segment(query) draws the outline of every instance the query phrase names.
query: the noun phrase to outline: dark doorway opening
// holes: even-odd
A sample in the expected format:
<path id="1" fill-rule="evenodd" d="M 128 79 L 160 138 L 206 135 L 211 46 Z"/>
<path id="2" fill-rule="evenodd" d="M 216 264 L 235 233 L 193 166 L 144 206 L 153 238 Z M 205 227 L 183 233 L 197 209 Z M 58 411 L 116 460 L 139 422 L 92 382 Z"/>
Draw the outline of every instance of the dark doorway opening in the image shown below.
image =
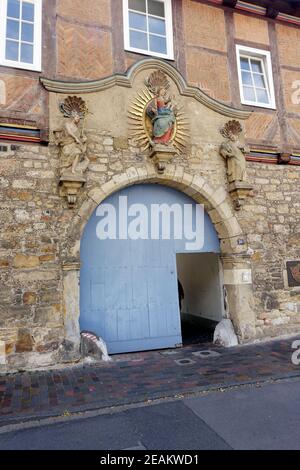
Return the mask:
<path id="1" fill-rule="evenodd" d="M 182 335 L 183 345 L 205 343 L 209 343 L 213 341 L 214 331 L 218 323 L 222 320 L 224 307 L 221 280 L 220 277 L 220 266 L 218 254 L 212 253 L 187 253 L 177 255 L 178 292 L 180 308 Z"/>
<path id="2" fill-rule="evenodd" d="M 181 313 L 182 336 L 183 344 L 184 346 L 193 344 L 208 343 L 213 343 L 214 332 L 218 322 L 201 318 L 192 317 Z"/>

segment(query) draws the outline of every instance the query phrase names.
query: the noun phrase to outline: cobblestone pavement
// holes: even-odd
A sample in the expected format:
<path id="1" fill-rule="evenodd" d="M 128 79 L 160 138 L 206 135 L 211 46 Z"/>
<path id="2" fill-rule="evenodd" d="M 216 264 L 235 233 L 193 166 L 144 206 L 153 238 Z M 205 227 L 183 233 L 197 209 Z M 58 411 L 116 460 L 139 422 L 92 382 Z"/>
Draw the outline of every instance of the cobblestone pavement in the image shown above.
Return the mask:
<path id="1" fill-rule="evenodd" d="M 160 398 L 181 396 L 212 389 L 289 377 L 300 376 L 300 366 L 293 365 L 291 359 L 293 338 L 228 349 L 217 347 L 211 344 L 191 345 L 177 350 L 155 351 L 113 356 L 113 363 L 81 366 L 56 370 L 28 372 L 0 376 L 0 425 L 26 420 L 36 417 L 57 416 L 63 414 L 141 402 Z"/>

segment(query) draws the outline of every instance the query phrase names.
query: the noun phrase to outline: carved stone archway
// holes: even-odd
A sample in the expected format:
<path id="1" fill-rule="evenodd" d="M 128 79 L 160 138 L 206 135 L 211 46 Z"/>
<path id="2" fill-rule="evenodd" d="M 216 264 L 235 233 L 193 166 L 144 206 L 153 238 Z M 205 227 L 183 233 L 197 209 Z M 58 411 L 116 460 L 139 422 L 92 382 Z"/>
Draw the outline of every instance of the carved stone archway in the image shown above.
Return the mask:
<path id="1" fill-rule="evenodd" d="M 192 175 L 185 171 L 184 167 L 179 165 L 169 165 L 164 175 L 159 175 L 151 164 L 147 164 L 140 167 L 131 167 L 125 172 L 114 176 L 104 184 L 90 191 L 74 217 L 72 227 L 67 237 L 68 241 L 63 252 L 63 308 L 65 315 L 65 336 L 71 350 L 72 360 L 79 352 L 80 332 L 79 328 L 80 302 L 79 276 L 80 272 L 80 245 L 84 227 L 99 204 L 112 194 L 124 188 L 135 184 L 156 183 L 176 188 L 192 198 L 197 202 L 203 204 L 213 223 L 220 239 L 221 257 L 223 267 L 224 285 L 227 290 L 230 316 L 240 342 L 244 342 L 254 337 L 255 333 L 255 317 L 253 309 L 253 299 L 250 260 L 247 254 L 247 245 L 226 190 L 221 186 L 215 187 L 202 177 Z"/>

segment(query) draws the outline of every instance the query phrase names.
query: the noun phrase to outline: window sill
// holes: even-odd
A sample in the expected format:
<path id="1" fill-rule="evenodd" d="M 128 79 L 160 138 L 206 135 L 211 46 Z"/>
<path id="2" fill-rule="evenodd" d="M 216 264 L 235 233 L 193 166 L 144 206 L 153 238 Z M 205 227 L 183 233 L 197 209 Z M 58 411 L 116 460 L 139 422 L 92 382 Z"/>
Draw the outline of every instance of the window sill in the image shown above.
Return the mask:
<path id="1" fill-rule="evenodd" d="M 245 100 L 241 100 L 241 104 L 247 106 L 255 107 L 260 108 L 276 110 L 277 109 L 275 104 L 274 103 L 268 104 L 254 102 L 250 102 Z"/>
<path id="2" fill-rule="evenodd" d="M 131 47 L 125 47 L 125 51 L 130 52 L 136 53 L 138 54 L 145 55 L 153 57 L 165 59 L 174 61 L 174 55 L 172 54 L 162 54 L 149 51 Z"/>
<path id="3" fill-rule="evenodd" d="M 9 68 L 18 69 L 24 70 L 37 72 L 41 73 L 42 71 L 42 70 L 41 66 L 36 66 L 25 64 L 16 63 L 12 61 L 11 62 L 7 61 L 0 61 L 0 66 Z"/>

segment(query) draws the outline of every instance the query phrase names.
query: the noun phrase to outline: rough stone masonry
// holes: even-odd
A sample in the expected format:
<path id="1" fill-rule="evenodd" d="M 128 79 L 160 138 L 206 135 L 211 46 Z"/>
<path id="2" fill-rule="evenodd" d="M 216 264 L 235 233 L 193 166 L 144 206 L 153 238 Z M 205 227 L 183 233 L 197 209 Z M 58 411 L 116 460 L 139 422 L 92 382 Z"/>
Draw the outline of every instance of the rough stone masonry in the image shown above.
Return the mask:
<path id="1" fill-rule="evenodd" d="M 59 169 L 58 147 L 52 142 L 49 146 L 21 145 L 14 151 L 0 154 L 1 239 L 0 244 L 0 331 L 2 368 L 4 352 L 6 367 L 11 370 L 54 364 L 61 361 L 79 359 L 76 355 L 68 355 L 68 342 L 66 338 L 66 313 L 63 292 L 63 266 L 66 261 L 70 234 L 86 221 L 96 203 L 86 196 L 93 191 L 103 191 L 107 193 L 117 185 L 128 185 L 132 181 L 154 181 L 157 175 L 153 166 L 137 147 L 133 145 L 120 115 L 121 136 L 112 134 L 108 129 L 97 129 L 91 121 L 87 126 L 89 167 L 86 186 L 79 196 L 76 210 L 70 210 L 65 199 L 60 196 L 58 187 Z M 249 341 L 258 338 L 300 332 L 300 298 L 299 289 L 290 289 L 286 283 L 286 260 L 299 258 L 300 238 L 300 191 L 300 167 L 270 165 L 251 162 L 247 164 L 248 177 L 255 190 L 239 212 L 233 210 L 223 216 L 230 226 L 233 212 L 246 238 L 250 253 L 250 261 L 253 277 L 253 300 L 251 307 L 255 313 L 255 331 L 248 335 L 239 332 L 242 341 Z M 190 175 L 191 188 L 185 190 L 192 195 L 192 183 L 195 178 L 208 182 L 213 189 L 214 198 L 227 199 L 226 166 L 218 151 L 219 145 L 215 140 L 219 127 L 218 119 L 212 117 L 216 130 L 207 135 L 192 134 L 191 143 L 186 154 L 175 157 L 161 179 L 161 184 L 170 184 L 174 187 L 182 188 L 183 173 Z M 206 207 L 217 227 L 219 222 L 212 206 L 203 198 Z M 53 103 L 52 113 L 55 121 L 59 119 L 59 112 Z M 98 97 L 93 107 L 103 104 Z M 201 111 L 208 120 L 208 113 L 202 107 Z M 73 232 L 73 238 L 80 240 L 80 234 L 76 237 Z"/>

